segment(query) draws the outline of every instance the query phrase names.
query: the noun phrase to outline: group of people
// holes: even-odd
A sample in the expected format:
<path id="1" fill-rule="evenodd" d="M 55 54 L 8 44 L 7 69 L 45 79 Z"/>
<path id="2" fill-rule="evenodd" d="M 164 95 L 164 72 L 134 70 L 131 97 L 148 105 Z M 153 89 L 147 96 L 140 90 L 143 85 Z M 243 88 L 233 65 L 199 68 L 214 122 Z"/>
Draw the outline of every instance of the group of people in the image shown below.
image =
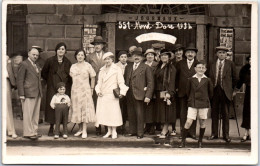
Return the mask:
<path id="1" fill-rule="evenodd" d="M 165 49 L 161 43 L 155 43 L 143 53 L 142 47 L 131 46 L 128 51 L 120 51 L 117 56 L 119 62 L 115 63 L 116 57 L 112 52 L 104 52 L 103 48 L 106 43 L 101 36 L 95 36 L 93 43 L 95 51 L 87 56 L 83 49 L 78 49 L 74 56 L 78 63 L 72 64 L 66 57 L 67 45 L 61 41 L 55 48 L 56 55 L 47 59 L 41 69 L 37 62 L 40 51 L 39 47 L 33 46 L 28 53 L 28 58 L 20 64 L 16 80 L 11 79 L 9 74 L 7 78 L 7 83 L 18 89 L 18 94 L 22 102 L 23 116 L 23 137 L 31 139 L 36 139 L 42 136 L 38 132 L 38 124 L 42 92 L 41 79 L 45 80 L 47 84 L 45 119 L 50 125 L 48 136 L 53 136 L 57 140 L 60 136 L 60 124 L 63 124 L 62 136 L 65 140 L 68 136 L 67 122 L 79 124 L 79 129 L 73 136 L 80 136 L 84 139 L 87 138 L 87 123 L 95 122 L 96 129 L 96 135 L 101 135 L 101 125 L 105 126 L 106 133 L 103 137 L 117 139 L 117 128 L 121 127 L 121 132 L 126 133 L 125 125 L 127 120 L 129 121 L 129 129 L 126 136 L 135 136 L 141 140 L 145 133 L 155 135 L 155 129 L 162 131 L 157 136 L 162 139 L 170 135 L 176 135 L 176 119 L 178 114 L 180 118 L 181 141 L 180 148 L 185 146 L 186 136 L 196 139 L 196 119 L 199 118 L 200 128 L 198 143 L 198 147 L 202 147 L 202 141 L 206 126 L 205 120 L 207 119 L 210 106 L 212 121 L 211 135 L 208 139 L 215 139 L 219 138 L 218 129 L 219 118 L 222 118 L 223 138 L 226 142 L 230 142 L 229 131 L 229 108 L 233 98 L 244 82 L 246 86 L 245 100 L 243 111 L 243 121 L 242 125 L 246 130 L 245 134 L 241 141 L 249 140 L 250 132 L 250 56 L 248 59 L 249 63 L 241 69 L 239 82 L 236 78 L 236 71 L 234 63 L 227 59 L 227 48 L 222 46 L 216 47 L 216 60 L 209 66 L 203 61 L 198 61 L 196 57 L 198 50 L 192 42 L 185 48 L 180 44 L 176 44 L 172 51 Z M 8 136 L 15 134 L 13 122 L 7 124 Z M 7 114 L 10 120 L 13 114 Z M 9 133 L 9 128 L 14 129 Z M 171 125 L 172 131 L 168 130 Z"/>

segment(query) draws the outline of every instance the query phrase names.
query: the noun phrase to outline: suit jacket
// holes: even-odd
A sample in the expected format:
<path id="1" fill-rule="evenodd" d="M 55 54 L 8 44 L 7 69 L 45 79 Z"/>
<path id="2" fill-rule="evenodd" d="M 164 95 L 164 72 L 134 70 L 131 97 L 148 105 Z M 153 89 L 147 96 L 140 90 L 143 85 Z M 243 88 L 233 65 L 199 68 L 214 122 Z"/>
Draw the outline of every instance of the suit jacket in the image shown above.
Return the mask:
<path id="1" fill-rule="evenodd" d="M 13 87 L 17 86 L 16 85 L 16 81 L 14 73 L 12 66 L 12 65 L 11 61 L 7 63 L 7 70 L 10 82 Z"/>
<path id="2" fill-rule="evenodd" d="M 42 96 L 41 77 L 41 71 L 39 67 L 37 66 L 39 73 L 37 73 L 35 69 L 29 60 L 28 59 L 24 61 L 23 61 L 20 66 L 18 71 L 17 80 L 18 95 L 21 96 L 25 96 L 26 98 L 30 98 L 37 97 L 39 94 L 40 92 L 40 96 Z"/>
<path id="3" fill-rule="evenodd" d="M 237 81 L 236 76 L 236 72 L 235 65 L 232 61 L 228 60 L 225 60 L 224 67 L 222 75 L 222 83 L 223 89 L 227 97 L 231 102 L 232 99 L 233 89 L 235 86 Z M 217 59 L 211 66 L 210 64 L 209 76 L 211 79 L 213 84 L 215 85 L 216 81 L 216 67 Z"/>
<path id="4" fill-rule="evenodd" d="M 96 52 L 93 53 L 89 55 L 89 58 L 87 60 L 92 66 L 96 73 L 96 80 L 95 78 L 96 82 L 95 80 L 96 84 L 97 84 L 97 83 L 99 72 L 101 68 L 102 67 L 106 64 L 105 63 L 103 59 L 102 58 L 104 54 L 103 50 L 102 52 L 102 56 L 101 59 L 98 59 L 97 54 L 96 56 Z"/>
<path id="5" fill-rule="evenodd" d="M 176 89 L 178 89 L 178 97 L 182 97 L 186 96 L 186 89 L 188 78 L 192 77 L 196 73 L 194 67 L 197 62 L 197 59 L 194 59 L 194 61 L 190 69 L 188 67 L 187 63 L 187 59 L 183 59 L 177 63 L 176 66 L 177 73 L 176 76 Z"/>
<path id="6" fill-rule="evenodd" d="M 147 65 L 141 62 L 135 71 L 133 71 L 133 63 L 128 64 L 126 67 L 124 77 L 126 86 L 127 86 L 132 89 L 133 93 L 134 96 L 136 100 L 144 100 L 145 97 L 151 99 L 153 95 L 154 85 L 154 79 L 152 69 Z M 144 88 L 147 87 L 147 89 L 145 92 Z M 127 95 L 129 92 L 128 90 Z"/>
<path id="7" fill-rule="evenodd" d="M 189 77 L 187 84 L 186 93 L 188 97 L 188 107 L 197 108 L 209 108 L 209 105 L 210 99 L 213 95 L 213 85 L 210 79 L 211 78 L 202 78 L 200 82 L 198 80 L 196 77 L 191 77 L 190 79 Z"/>

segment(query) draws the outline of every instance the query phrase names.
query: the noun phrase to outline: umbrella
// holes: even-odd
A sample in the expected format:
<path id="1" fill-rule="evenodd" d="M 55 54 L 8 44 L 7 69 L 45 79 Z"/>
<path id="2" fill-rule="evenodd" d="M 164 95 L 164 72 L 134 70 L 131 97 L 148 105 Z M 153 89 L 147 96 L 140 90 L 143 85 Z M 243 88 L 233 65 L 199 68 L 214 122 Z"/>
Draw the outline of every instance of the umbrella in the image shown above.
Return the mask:
<path id="1" fill-rule="evenodd" d="M 155 32 L 150 32 L 152 33 L 147 33 L 137 36 L 136 39 L 138 42 L 138 43 L 142 43 L 143 42 L 155 40 L 160 41 L 167 42 L 172 44 L 176 44 L 175 43 L 177 39 L 176 37 L 168 34 L 159 33 Z"/>

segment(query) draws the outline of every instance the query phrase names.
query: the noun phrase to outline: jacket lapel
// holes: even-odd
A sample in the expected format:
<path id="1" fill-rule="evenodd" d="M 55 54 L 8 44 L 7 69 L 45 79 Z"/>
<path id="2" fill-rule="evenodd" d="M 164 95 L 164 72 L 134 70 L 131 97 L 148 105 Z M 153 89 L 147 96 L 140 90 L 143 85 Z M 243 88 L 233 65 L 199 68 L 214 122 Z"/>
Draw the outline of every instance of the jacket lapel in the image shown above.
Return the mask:
<path id="1" fill-rule="evenodd" d="M 103 82 L 107 81 L 110 77 L 112 75 L 117 72 L 117 68 L 116 68 L 115 64 L 112 64 L 112 65 L 110 69 L 107 74 L 103 73 L 105 76 L 103 78 Z M 103 69 L 104 71 L 104 68 Z"/>
<path id="2" fill-rule="evenodd" d="M 204 85 L 206 83 L 207 79 L 206 78 L 202 78 L 200 82 L 198 84 L 197 89 L 198 89 Z M 197 79 L 196 78 L 196 80 L 197 80 Z"/>
<path id="3" fill-rule="evenodd" d="M 229 61 L 225 60 L 224 65 L 222 76 L 222 80 L 225 76 L 228 68 L 228 62 Z"/>
<path id="4" fill-rule="evenodd" d="M 135 71 L 133 71 L 133 78 L 134 77 L 139 73 L 141 73 L 142 69 L 143 71 L 144 66 L 145 65 L 141 62 Z M 131 69 L 133 70 L 133 68 Z"/>
<path id="5" fill-rule="evenodd" d="M 36 71 L 36 70 L 28 59 L 27 58 L 26 62 L 28 65 L 30 70 L 31 68 L 31 70 L 36 76 L 40 76 L 39 75 Z M 38 70 L 40 69 L 38 68 L 37 66 Z"/>

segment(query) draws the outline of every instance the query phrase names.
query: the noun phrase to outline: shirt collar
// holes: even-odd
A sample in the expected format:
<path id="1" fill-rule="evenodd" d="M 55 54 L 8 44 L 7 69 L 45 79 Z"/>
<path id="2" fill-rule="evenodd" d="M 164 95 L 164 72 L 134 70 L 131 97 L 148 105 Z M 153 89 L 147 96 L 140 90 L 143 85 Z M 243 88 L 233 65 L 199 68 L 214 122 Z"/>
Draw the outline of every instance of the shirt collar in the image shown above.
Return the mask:
<path id="1" fill-rule="evenodd" d="M 189 60 L 187 59 L 188 64 L 189 62 L 193 63 L 194 62 L 194 58 L 193 60 Z"/>
<path id="2" fill-rule="evenodd" d="M 28 60 L 34 65 L 35 65 L 35 61 L 34 63 L 28 56 Z"/>
<path id="3" fill-rule="evenodd" d="M 196 74 L 191 77 L 195 78 L 198 78 L 197 74 Z M 200 78 L 207 78 L 207 77 L 204 73 L 203 76 Z"/>
<path id="4" fill-rule="evenodd" d="M 218 65 L 220 63 L 220 59 L 218 59 L 217 61 Z M 224 62 L 225 63 L 225 59 L 221 61 L 223 65 Z"/>

